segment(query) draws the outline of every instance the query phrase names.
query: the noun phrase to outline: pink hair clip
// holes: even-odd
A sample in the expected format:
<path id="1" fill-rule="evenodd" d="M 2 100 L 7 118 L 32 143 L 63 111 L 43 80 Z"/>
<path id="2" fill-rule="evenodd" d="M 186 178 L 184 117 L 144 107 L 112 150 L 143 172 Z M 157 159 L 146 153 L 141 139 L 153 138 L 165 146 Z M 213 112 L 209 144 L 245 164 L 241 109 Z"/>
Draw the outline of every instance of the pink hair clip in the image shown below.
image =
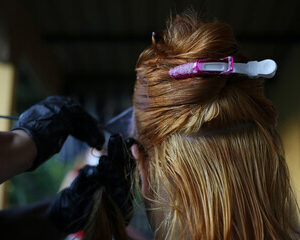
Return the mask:
<path id="1" fill-rule="evenodd" d="M 201 59 L 197 61 L 180 65 L 170 69 L 169 74 L 172 78 L 177 79 L 182 79 L 194 77 L 204 75 L 227 75 L 233 73 L 243 74 L 252 77 L 260 77 L 271 78 L 275 75 L 277 68 L 275 61 L 268 59 L 261 61 L 251 61 L 247 63 L 234 63 L 234 60 L 232 56 L 229 56 L 224 58 L 214 60 L 210 59 Z"/>

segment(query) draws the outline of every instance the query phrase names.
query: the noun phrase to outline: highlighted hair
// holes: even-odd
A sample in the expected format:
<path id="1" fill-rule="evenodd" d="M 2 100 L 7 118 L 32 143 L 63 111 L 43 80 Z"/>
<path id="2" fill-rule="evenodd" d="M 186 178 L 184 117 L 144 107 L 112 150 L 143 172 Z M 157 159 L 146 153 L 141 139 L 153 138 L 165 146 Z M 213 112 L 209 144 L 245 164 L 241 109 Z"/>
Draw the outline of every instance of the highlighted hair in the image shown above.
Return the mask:
<path id="1" fill-rule="evenodd" d="M 238 52 L 237 44 L 228 25 L 218 22 L 204 23 L 194 13 L 190 12 L 177 17 L 169 22 L 167 30 L 161 35 L 153 36 L 153 43 L 139 57 L 136 68 L 137 74 L 134 97 L 135 122 L 138 140 L 143 146 L 146 152 L 144 160 L 147 166 L 148 178 L 151 189 L 151 211 L 154 216 L 157 239 L 197 239 L 207 240 L 220 239 L 251 240 L 266 239 L 289 240 L 297 236 L 290 213 L 296 210 L 293 193 L 290 184 L 289 175 L 280 138 L 276 130 L 277 115 L 272 104 L 264 95 L 264 79 L 252 79 L 239 75 L 217 76 L 204 76 L 177 80 L 169 77 L 168 72 L 172 67 L 199 59 L 213 59 L 233 56 L 237 62 L 245 62 L 249 60 Z"/>

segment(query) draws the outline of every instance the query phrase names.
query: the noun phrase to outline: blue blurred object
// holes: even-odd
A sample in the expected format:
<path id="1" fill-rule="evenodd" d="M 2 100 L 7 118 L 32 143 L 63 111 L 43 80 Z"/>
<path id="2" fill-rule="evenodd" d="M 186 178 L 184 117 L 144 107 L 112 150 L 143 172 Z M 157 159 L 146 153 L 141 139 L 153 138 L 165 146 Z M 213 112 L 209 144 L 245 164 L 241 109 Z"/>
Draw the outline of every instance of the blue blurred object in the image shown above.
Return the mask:
<path id="1" fill-rule="evenodd" d="M 61 150 L 58 155 L 58 159 L 64 163 L 66 163 L 74 160 L 75 157 L 84 152 L 89 148 L 88 144 L 82 141 L 81 141 L 70 135 L 69 135 L 64 144 Z"/>
<path id="2" fill-rule="evenodd" d="M 114 134 L 119 134 L 123 136 L 125 138 L 129 137 L 132 122 L 133 118 L 133 107 L 130 107 L 118 115 L 107 122 L 104 127 L 104 130 L 109 132 L 111 135 Z"/>

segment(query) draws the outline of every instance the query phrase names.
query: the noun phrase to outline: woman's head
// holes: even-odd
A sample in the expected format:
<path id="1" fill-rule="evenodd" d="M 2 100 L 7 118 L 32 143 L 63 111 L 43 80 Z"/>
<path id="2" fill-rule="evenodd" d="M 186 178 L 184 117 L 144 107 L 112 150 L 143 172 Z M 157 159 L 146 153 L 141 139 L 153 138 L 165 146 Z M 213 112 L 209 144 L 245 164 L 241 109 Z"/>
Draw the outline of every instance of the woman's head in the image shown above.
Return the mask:
<path id="1" fill-rule="evenodd" d="M 215 76 L 205 76 L 182 79 L 172 79 L 168 73 L 170 68 L 199 59 L 215 59 L 233 55 L 235 62 L 244 62 L 248 59 L 240 54 L 230 26 L 218 22 L 204 23 L 193 13 L 186 13 L 169 22 L 167 30 L 160 34 L 153 34 L 152 45 L 142 52 L 136 65 L 137 77 L 134 93 L 134 102 L 136 137 L 145 150 L 139 160 L 145 196 L 150 204 L 153 227 L 158 237 L 172 239 L 291 239 L 292 227 L 289 216 L 292 206 L 292 196 L 288 172 L 280 139 L 275 129 L 277 116 L 271 103 L 264 95 L 264 79 L 252 79 L 241 75 Z"/>

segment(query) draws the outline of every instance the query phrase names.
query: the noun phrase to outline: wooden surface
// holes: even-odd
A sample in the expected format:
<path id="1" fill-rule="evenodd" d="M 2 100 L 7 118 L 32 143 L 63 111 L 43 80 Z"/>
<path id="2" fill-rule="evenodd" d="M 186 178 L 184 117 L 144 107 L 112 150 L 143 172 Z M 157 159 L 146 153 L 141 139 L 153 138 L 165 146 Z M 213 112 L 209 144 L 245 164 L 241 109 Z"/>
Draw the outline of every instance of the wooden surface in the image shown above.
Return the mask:
<path id="1" fill-rule="evenodd" d="M 0 115 L 10 115 L 13 113 L 15 93 L 15 71 L 14 67 L 10 64 L 8 64 L 0 63 Z M 6 182 L 0 185 L 0 209 L 1 209 L 5 208 L 7 196 L 6 195 L 7 182 Z M 0 131 L 6 131 L 10 129 L 11 127 L 11 121 L 9 120 L 4 119 L 0 119 Z"/>

